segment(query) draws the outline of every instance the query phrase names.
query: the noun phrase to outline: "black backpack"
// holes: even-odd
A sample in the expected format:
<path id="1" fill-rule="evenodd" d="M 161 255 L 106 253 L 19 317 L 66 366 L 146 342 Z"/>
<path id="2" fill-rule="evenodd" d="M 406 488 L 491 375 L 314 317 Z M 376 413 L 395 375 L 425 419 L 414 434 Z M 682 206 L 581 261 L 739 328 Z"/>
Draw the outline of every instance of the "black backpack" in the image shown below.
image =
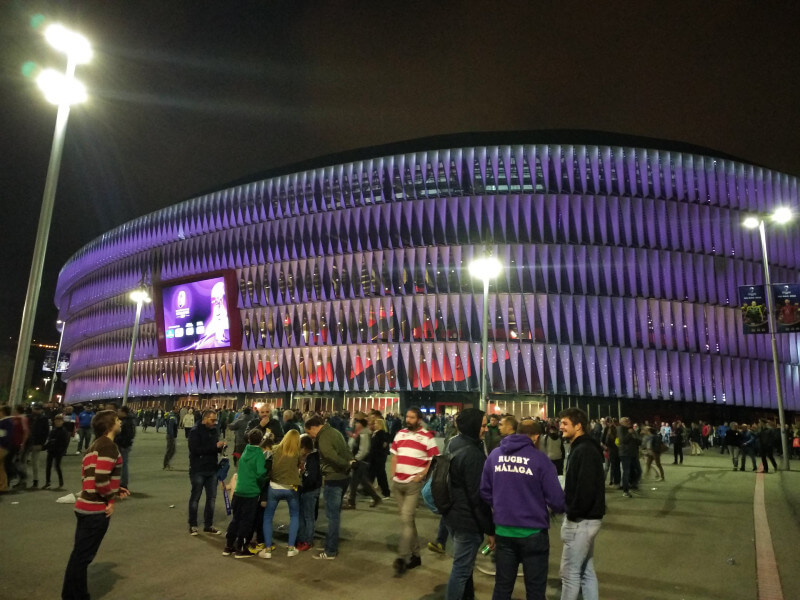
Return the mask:
<path id="1" fill-rule="evenodd" d="M 421 494 L 426 504 L 432 512 L 442 515 L 447 514 L 452 507 L 453 502 L 450 487 L 450 466 L 453 458 L 466 448 L 462 448 L 452 454 L 444 454 L 434 457 L 428 473 L 428 479 L 423 487 Z"/>

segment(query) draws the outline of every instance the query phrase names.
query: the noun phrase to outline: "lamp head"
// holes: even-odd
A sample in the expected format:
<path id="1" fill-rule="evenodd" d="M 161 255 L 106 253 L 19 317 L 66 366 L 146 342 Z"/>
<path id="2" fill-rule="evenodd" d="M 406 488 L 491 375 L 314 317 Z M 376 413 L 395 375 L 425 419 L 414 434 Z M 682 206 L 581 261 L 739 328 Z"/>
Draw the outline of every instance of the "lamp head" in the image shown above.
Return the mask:
<path id="1" fill-rule="evenodd" d="M 138 289 L 131 292 L 129 296 L 131 300 L 137 303 L 149 303 L 151 300 L 147 291 L 142 289 Z"/>
<path id="2" fill-rule="evenodd" d="M 39 75 L 36 80 L 39 87 L 42 91 L 49 102 L 56 105 L 68 105 L 77 104 L 86 101 L 88 96 L 84 84 L 73 78 L 68 78 L 64 75 L 52 69 L 45 69 Z"/>
<path id="3" fill-rule="evenodd" d="M 469 265 L 469 272 L 474 277 L 486 281 L 496 278 L 502 270 L 502 264 L 497 258 L 491 257 L 484 257 L 473 260 Z"/>
<path id="4" fill-rule="evenodd" d="M 84 64 L 89 62 L 92 57 L 92 50 L 89 41 L 81 35 L 70 30 L 59 24 L 55 24 L 48 26 L 44 33 L 45 37 L 50 45 L 57 50 L 67 55 L 70 60 L 77 64 Z"/>
<path id="5" fill-rule="evenodd" d="M 793 219 L 793 214 L 790 208 L 786 207 L 779 207 L 774 210 L 771 216 L 772 221 L 777 224 L 785 224 Z"/>
<path id="6" fill-rule="evenodd" d="M 745 228 L 753 229 L 759 227 L 761 219 L 755 216 L 747 216 L 742 223 Z"/>

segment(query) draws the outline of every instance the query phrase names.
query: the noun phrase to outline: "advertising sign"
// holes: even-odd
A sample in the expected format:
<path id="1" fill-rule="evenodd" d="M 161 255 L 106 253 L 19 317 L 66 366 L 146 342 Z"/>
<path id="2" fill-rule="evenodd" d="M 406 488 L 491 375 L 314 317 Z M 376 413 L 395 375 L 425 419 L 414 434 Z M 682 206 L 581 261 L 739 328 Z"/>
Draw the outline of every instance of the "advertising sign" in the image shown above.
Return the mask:
<path id="1" fill-rule="evenodd" d="M 775 313 L 775 320 L 776 328 L 775 333 L 783 333 L 800 332 L 800 285 L 796 284 L 772 284 L 773 300 L 774 298 L 773 306 Z"/>
<path id="2" fill-rule="evenodd" d="M 42 365 L 42 371 L 47 372 L 52 372 L 56 359 L 56 351 L 52 350 L 47 350 Z M 63 373 L 67 371 L 69 367 L 70 358 L 70 354 L 62 352 L 58 358 L 58 362 L 57 373 Z"/>
<path id="3" fill-rule="evenodd" d="M 165 284 L 161 291 L 161 306 L 163 321 L 164 351 L 170 353 L 225 348 L 231 348 L 231 335 L 229 317 L 229 303 L 224 275 L 173 284 Z M 237 305 L 234 297 L 232 307 Z"/>
<path id="4" fill-rule="evenodd" d="M 739 286 L 739 295 L 743 324 L 743 334 L 766 333 L 769 331 L 768 322 L 768 315 L 764 285 L 752 285 L 750 286 Z"/>

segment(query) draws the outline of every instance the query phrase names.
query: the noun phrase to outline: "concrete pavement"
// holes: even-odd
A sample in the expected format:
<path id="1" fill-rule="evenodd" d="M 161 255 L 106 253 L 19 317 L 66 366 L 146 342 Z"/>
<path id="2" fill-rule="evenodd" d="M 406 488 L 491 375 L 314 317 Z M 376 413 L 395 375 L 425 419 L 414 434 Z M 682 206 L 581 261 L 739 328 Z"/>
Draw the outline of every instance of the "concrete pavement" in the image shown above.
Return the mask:
<path id="1" fill-rule="evenodd" d="M 400 525 L 393 500 L 371 510 L 360 500 L 358 510 L 343 512 L 340 554 L 335 561 L 313 561 L 309 551 L 288 559 L 281 550 L 286 544 L 285 534 L 275 533 L 279 549 L 271 560 L 222 558 L 223 536 L 189 536 L 187 531 L 188 457 L 185 438 L 179 437 L 173 472 L 161 471 L 165 431 L 138 432 L 131 456 L 131 498 L 118 504 L 110 529 L 88 574 L 93 598 L 143 599 L 164 598 L 266 598 L 291 595 L 299 597 L 323 593 L 328 597 L 377 600 L 442 599 L 452 558 L 422 550 L 423 565 L 400 579 L 393 578 L 392 566 Z M 650 600 L 758 599 L 754 522 L 754 490 L 757 475 L 751 472 L 733 472 L 729 457 L 713 450 L 700 457 L 686 456 L 684 466 L 665 465 L 666 482 L 646 479 L 635 498 L 625 499 L 619 490 L 607 490 L 608 512 L 597 540 L 595 559 L 602 599 Z M 54 502 L 67 491 L 39 491 L 0 494 L 0 539 L 2 543 L 0 599 L 57 598 L 76 525 L 71 506 Z M 800 472 L 763 475 L 766 511 L 784 596 L 795 598 L 794 575 L 797 542 L 800 538 Z M 559 598 L 560 517 L 552 527 L 548 598 Z M 438 518 L 421 505 L 416 522 L 424 543 L 435 536 Z M 79 489 L 80 457 L 70 454 L 62 460 L 69 491 Z M 476 598 L 491 598 L 493 578 L 475 571 Z M 217 497 L 216 525 L 223 530 L 228 523 L 221 494 Z M 289 523 L 284 503 L 276 515 L 277 523 Z M 524 585 L 519 577 L 514 598 L 525 598 Z M 325 530 L 324 510 L 320 511 L 319 530 Z"/>

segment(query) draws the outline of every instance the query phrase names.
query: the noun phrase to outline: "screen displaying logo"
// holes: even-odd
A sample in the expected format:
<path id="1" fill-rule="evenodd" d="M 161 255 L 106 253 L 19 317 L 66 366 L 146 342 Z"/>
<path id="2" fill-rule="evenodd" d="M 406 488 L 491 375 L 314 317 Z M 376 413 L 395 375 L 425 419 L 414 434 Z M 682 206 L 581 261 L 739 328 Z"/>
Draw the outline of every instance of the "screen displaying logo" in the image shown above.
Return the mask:
<path id="1" fill-rule="evenodd" d="M 168 353 L 231 347 L 231 340 L 226 290 L 224 277 L 220 276 L 207 279 L 167 286 L 162 289 L 162 301 L 164 325 L 165 348 Z"/>

